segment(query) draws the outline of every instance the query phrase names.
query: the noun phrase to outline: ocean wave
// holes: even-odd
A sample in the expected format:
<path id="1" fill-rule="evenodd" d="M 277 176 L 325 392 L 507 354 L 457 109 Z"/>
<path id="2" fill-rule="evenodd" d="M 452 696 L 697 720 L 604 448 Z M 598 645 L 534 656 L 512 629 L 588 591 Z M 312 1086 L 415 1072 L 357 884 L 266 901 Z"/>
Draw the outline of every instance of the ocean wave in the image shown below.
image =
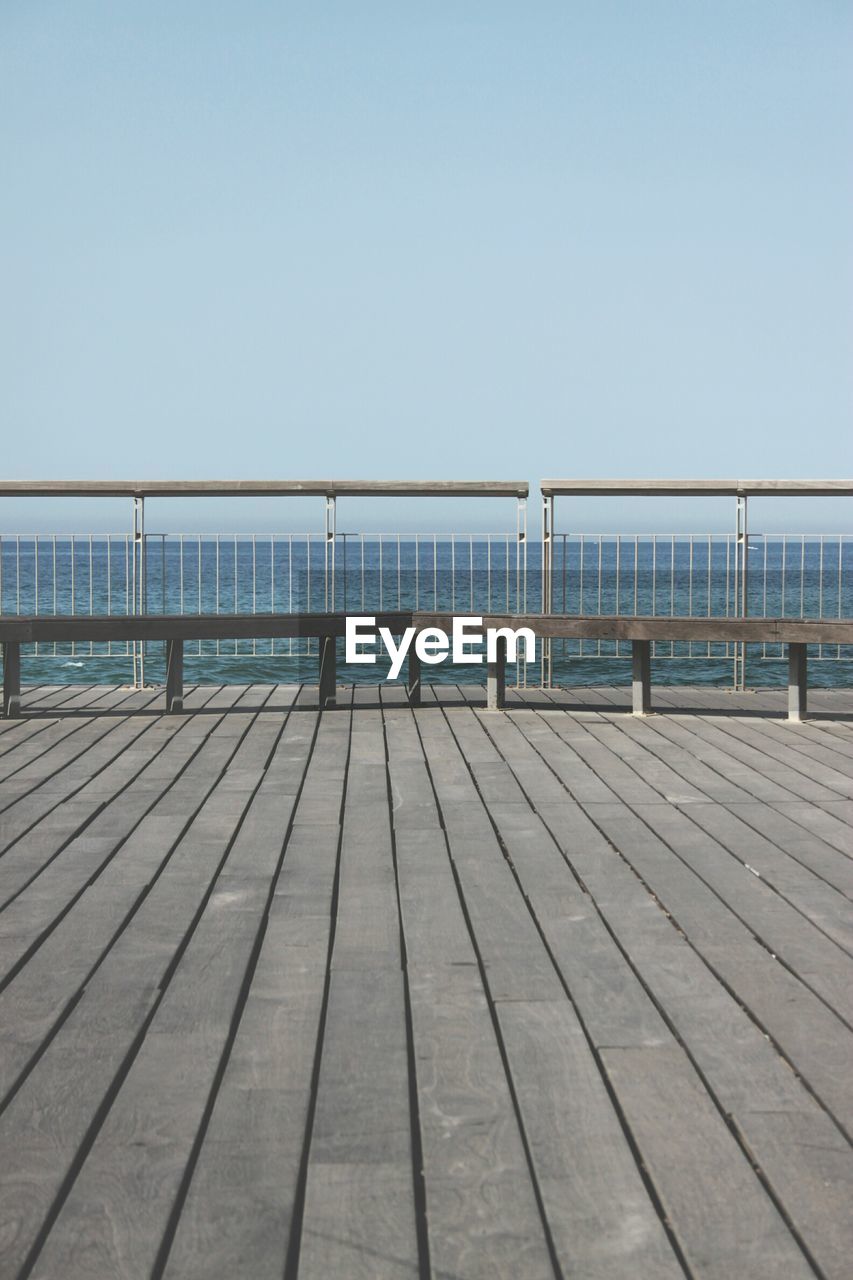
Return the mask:
<path id="1" fill-rule="evenodd" d="M 62 666 L 65 667 L 82 668 L 85 664 L 81 661 L 70 661 L 70 660 L 63 663 Z"/>

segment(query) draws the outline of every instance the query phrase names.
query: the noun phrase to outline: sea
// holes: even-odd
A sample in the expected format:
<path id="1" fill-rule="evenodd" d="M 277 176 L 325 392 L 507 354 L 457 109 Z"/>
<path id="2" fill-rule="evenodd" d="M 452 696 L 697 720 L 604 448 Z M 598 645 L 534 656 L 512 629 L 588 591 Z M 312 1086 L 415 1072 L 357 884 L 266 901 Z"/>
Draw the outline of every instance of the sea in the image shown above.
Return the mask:
<path id="1" fill-rule="evenodd" d="M 331 542 L 321 535 L 147 535 L 140 541 L 124 535 L 3 535 L 0 539 L 0 613 L 5 616 L 36 613 L 66 615 L 287 612 L 336 610 L 367 616 L 378 611 L 416 608 L 465 614 L 539 612 L 542 606 L 542 545 L 510 534 L 339 534 Z M 552 612 L 670 616 L 739 616 L 745 606 L 749 616 L 853 617 L 853 538 L 840 534 L 751 537 L 746 553 L 730 535 L 595 535 L 558 536 L 552 545 L 551 604 Z M 259 683 L 315 681 L 316 641 L 188 642 L 185 651 L 186 683 Z M 129 684 L 135 671 L 132 647 L 123 643 L 27 646 L 22 655 L 25 682 Z M 552 642 L 553 683 L 576 685 L 623 683 L 630 678 L 630 646 L 604 641 Z M 655 649 L 656 680 L 669 683 L 732 686 L 735 670 L 734 645 L 661 643 Z M 810 653 L 810 683 L 820 688 L 853 684 L 853 646 L 815 646 Z M 787 681 L 783 647 L 757 644 L 747 648 L 746 684 L 774 687 Z M 445 664 L 429 667 L 425 678 L 438 683 L 482 682 L 485 666 Z M 373 683 L 386 678 L 388 662 L 346 667 L 340 647 L 339 679 Z M 141 657 L 146 684 L 164 679 L 164 645 L 151 641 Z M 518 664 L 518 683 L 540 683 L 539 653 L 536 662 Z"/>

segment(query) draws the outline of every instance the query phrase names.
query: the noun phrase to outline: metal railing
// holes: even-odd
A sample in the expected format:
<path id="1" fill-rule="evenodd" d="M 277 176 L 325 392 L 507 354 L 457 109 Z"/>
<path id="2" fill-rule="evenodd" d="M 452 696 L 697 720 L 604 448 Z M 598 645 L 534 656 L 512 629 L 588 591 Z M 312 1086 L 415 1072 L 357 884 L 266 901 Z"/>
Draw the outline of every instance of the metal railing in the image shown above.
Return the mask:
<path id="1" fill-rule="evenodd" d="M 542 545 L 529 552 L 526 525 L 527 482 L 362 482 L 358 481 L 180 482 L 47 482 L 0 482 L 0 496 L 124 496 L 133 499 L 133 522 L 128 534 L 0 535 L 0 613 L 106 614 L 328 611 L 365 612 L 400 609 L 477 613 L 504 612 L 646 613 L 657 616 L 853 617 L 853 537 L 843 534 L 754 534 L 748 530 L 747 501 L 752 495 L 853 495 L 853 481 L 543 481 Z M 628 495 L 734 496 L 737 514 L 732 534 L 580 534 L 554 531 L 556 497 Z M 324 499 L 323 531 L 294 534 L 162 534 L 145 531 L 145 497 L 298 496 Z M 363 496 L 509 497 L 516 501 L 515 528 L 496 533 L 347 533 L 337 531 L 337 498 Z M 623 672 L 626 650 L 614 641 L 544 641 L 541 662 L 518 671 L 518 679 L 584 681 L 603 658 L 615 662 L 606 675 Z M 255 678 L 280 678 L 285 662 L 311 656 L 306 641 L 197 642 L 187 648 L 187 657 L 254 663 Z M 117 643 L 35 646 L 24 653 L 29 660 L 60 659 L 81 667 L 91 658 L 115 662 L 110 677 L 130 666 L 134 683 L 144 684 L 146 661 L 160 662 L 158 646 Z M 654 656 L 675 661 L 700 660 L 716 680 L 730 667 L 736 686 L 746 682 L 747 649 L 744 645 L 657 643 Z M 822 646 L 813 656 L 837 664 L 853 659 L 850 648 Z M 771 663 L 782 655 L 777 646 L 751 646 L 748 659 Z"/>
<path id="2" fill-rule="evenodd" d="M 665 617 L 723 617 L 758 616 L 843 618 L 853 616 L 853 535 L 833 534 L 750 535 L 748 543 L 749 570 L 744 579 L 737 533 L 696 535 L 651 534 L 617 535 L 553 534 L 550 586 L 550 612 L 612 615 L 629 614 Z M 573 661 L 630 657 L 630 645 L 613 640 L 552 640 L 551 655 L 554 677 L 561 678 Z M 740 664 L 742 647 L 736 643 L 658 642 L 652 647 L 655 658 Z M 815 659 L 848 661 L 853 658 L 851 646 L 815 646 Z M 749 661 L 783 660 L 782 645 L 750 646 Z"/>
<path id="3" fill-rule="evenodd" d="M 541 558 L 537 545 L 530 554 L 523 533 L 336 533 L 332 546 L 324 533 L 204 535 L 0 535 L 0 614 L 258 613 L 337 610 L 356 613 L 414 609 L 477 614 L 535 612 L 542 610 Z M 744 601 L 737 535 L 608 534 L 557 534 L 552 539 L 550 612 L 688 617 L 741 617 Z M 746 607 L 748 614 L 790 617 L 853 617 L 853 534 L 750 535 Z M 315 640 L 188 641 L 185 656 L 230 661 L 309 658 L 315 651 Z M 30 657 L 62 659 L 79 666 L 91 659 L 116 659 L 132 666 L 146 659 L 160 663 L 156 644 L 137 654 L 130 642 L 36 645 L 29 650 Z M 630 646 L 606 640 L 552 641 L 552 678 L 575 680 L 586 662 L 628 658 Z M 739 657 L 738 646 L 695 642 L 656 643 L 654 657 L 732 666 Z M 813 655 L 820 660 L 851 660 L 850 647 L 820 646 Z M 780 645 L 750 648 L 750 661 L 782 659 Z M 519 672 L 520 682 L 540 674 L 532 669 Z"/>
<path id="4" fill-rule="evenodd" d="M 338 610 L 353 613 L 428 609 L 463 613 L 522 612 L 527 608 L 527 548 L 523 524 L 513 533 L 352 533 L 254 534 L 4 535 L 0 537 L 0 614 L 161 614 L 284 613 Z M 126 642 L 55 643 L 27 646 L 25 658 L 61 659 L 77 667 L 90 659 L 124 660 L 136 683 L 144 682 L 144 664 L 153 658 L 158 675 L 161 645 Z M 275 640 L 187 641 L 185 657 L 268 660 L 309 658 L 316 652 L 316 640 L 288 638 Z"/>
<path id="5" fill-rule="evenodd" d="M 749 532 L 748 507 L 749 497 L 853 497 L 853 480 L 591 480 L 542 480 L 541 566 L 543 613 L 555 612 L 560 568 L 554 559 L 563 536 L 556 533 L 555 516 L 556 499 L 572 497 L 727 497 L 735 499 L 734 535 L 717 539 L 724 548 L 724 574 L 719 564 L 715 572 L 711 539 L 708 544 L 707 587 L 709 611 L 714 605 L 719 616 L 746 617 L 754 611 L 751 554 L 755 540 Z M 690 616 L 693 604 L 692 552 L 696 539 L 688 538 L 691 560 L 687 572 L 687 589 L 683 590 L 684 565 L 676 566 L 675 535 L 662 535 L 671 540 L 670 607 L 674 615 Z M 652 559 L 651 572 L 646 571 L 641 612 L 657 612 L 658 601 L 656 555 L 658 537 L 651 536 Z M 738 689 L 746 686 L 747 645 L 739 642 L 721 656 L 733 659 L 733 683 Z M 782 561 L 779 590 L 767 592 L 768 575 L 765 571 L 761 596 L 765 614 L 775 594 L 777 608 L 785 607 L 785 535 L 781 535 Z M 552 641 L 544 641 L 541 660 L 543 684 L 551 684 L 554 674 Z M 801 608 L 806 609 L 804 535 L 792 535 L 796 539 L 802 539 Z M 809 608 L 823 601 L 822 573 L 815 602 L 814 593 L 809 591 Z M 845 608 L 843 585 L 838 590 L 838 607 Z M 638 564 L 634 574 L 635 597 L 641 577 Z M 841 575 L 843 555 L 839 541 L 838 564 Z M 681 587 L 676 603 L 676 573 Z M 579 572 L 582 579 L 584 567 L 582 551 Z M 692 656 L 676 653 L 674 645 L 669 656 Z M 615 591 L 618 605 L 619 589 Z"/>

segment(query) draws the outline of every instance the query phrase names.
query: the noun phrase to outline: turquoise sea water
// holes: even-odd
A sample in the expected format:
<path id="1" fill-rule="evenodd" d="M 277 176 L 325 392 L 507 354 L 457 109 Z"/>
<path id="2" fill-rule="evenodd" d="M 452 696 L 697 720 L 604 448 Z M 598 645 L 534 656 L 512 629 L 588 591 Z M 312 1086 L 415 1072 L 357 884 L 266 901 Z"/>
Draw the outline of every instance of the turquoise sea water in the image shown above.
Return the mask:
<path id="1" fill-rule="evenodd" d="M 77 614 L 268 612 L 337 609 L 353 614 L 416 607 L 461 613 L 540 611 L 542 598 L 541 544 L 519 545 L 514 536 L 440 535 L 407 536 L 339 535 L 332 550 L 322 537 L 278 535 L 170 538 L 149 534 L 143 547 L 126 538 L 48 536 L 0 539 L 0 609 L 4 615 L 20 613 Z M 741 584 L 733 539 L 726 537 L 594 537 L 557 538 L 553 547 L 552 604 L 553 612 L 735 616 L 739 611 Z M 849 538 L 751 538 L 748 560 L 747 611 L 752 615 L 853 617 L 853 547 Z M 259 682 L 315 680 L 316 656 L 303 641 L 188 643 L 185 660 L 187 682 Z M 128 645 L 34 646 L 23 654 L 26 681 L 126 683 L 133 677 Z M 584 684 L 627 680 L 630 660 L 611 642 L 554 642 L 554 682 Z M 734 654 L 723 645 L 666 645 L 656 650 L 657 679 L 675 683 L 731 684 Z M 813 650 L 810 677 L 815 685 L 849 685 L 853 680 L 853 648 Z M 753 684 L 782 684 L 787 676 L 780 646 L 750 647 L 746 679 Z M 443 682 L 483 680 L 484 667 L 447 664 L 428 669 L 427 679 Z M 341 679 L 383 680 L 388 663 L 346 668 L 340 648 Z M 145 682 L 163 679 L 163 645 L 146 645 Z M 527 664 L 527 683 L 539 683 L 538 664 Z"/>

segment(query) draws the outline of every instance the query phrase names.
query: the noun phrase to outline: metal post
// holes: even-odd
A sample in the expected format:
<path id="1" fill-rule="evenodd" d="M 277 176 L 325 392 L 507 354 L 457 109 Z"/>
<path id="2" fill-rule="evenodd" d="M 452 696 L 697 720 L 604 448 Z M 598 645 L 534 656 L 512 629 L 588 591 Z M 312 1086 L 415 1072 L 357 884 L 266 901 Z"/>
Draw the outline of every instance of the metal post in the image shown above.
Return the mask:
<path id="1" fill-rule="evenodd" d="M 748 502 L 746 495 L 740 494 L 737 497 L 736 524 L 735 585 L 735 611 L 738 616 L 746 618 L 748 614 Z M 745 688 L 747 647 L 745 642 L 736 642 L 735 649 L 734 682 L 735 688 L 741 690 Z"/>
<path id="2" fill-rule="evenodd" d="M 543 495 L 542 514 L 542 525 L 541 612 L 548 615 L 552 612 L 553 529 L 554 501 L 552 495 Z M 551 638 L 543 638 L 541 648 L 541 683 L 543 687 L 550 687 L 552 681 Z"/>
<path id="3" fill-rule="evenodd" d="M 527 613 L 527 499 L 521 496 L 517 501 L 516 583 L 516 612 Z M 516 687 L 527 687 L 527 666 L 525 649 L 525 656 L 518 655 L 516 667 Z"/>
<path id="4" fill-rule="evenodd" d="M 132 594 L 132 615 L 145 613 L 146 594 L 145 583 L 146 574 L 144 502 L 144 497 L 134 497 L 133 503 Z M 144 688 L 144 641 L 132 641 L 133 669 L 133 678 L 134 688 Z"/>
<path id="5" fill-rule="evenodd" d="M 327 495 L 325 501 L 325 556 L 324 560 L 325 576 L 325 612 L 335 611 L 335 560 L 336 538 L 336 500 L 334 495 Z"/>

